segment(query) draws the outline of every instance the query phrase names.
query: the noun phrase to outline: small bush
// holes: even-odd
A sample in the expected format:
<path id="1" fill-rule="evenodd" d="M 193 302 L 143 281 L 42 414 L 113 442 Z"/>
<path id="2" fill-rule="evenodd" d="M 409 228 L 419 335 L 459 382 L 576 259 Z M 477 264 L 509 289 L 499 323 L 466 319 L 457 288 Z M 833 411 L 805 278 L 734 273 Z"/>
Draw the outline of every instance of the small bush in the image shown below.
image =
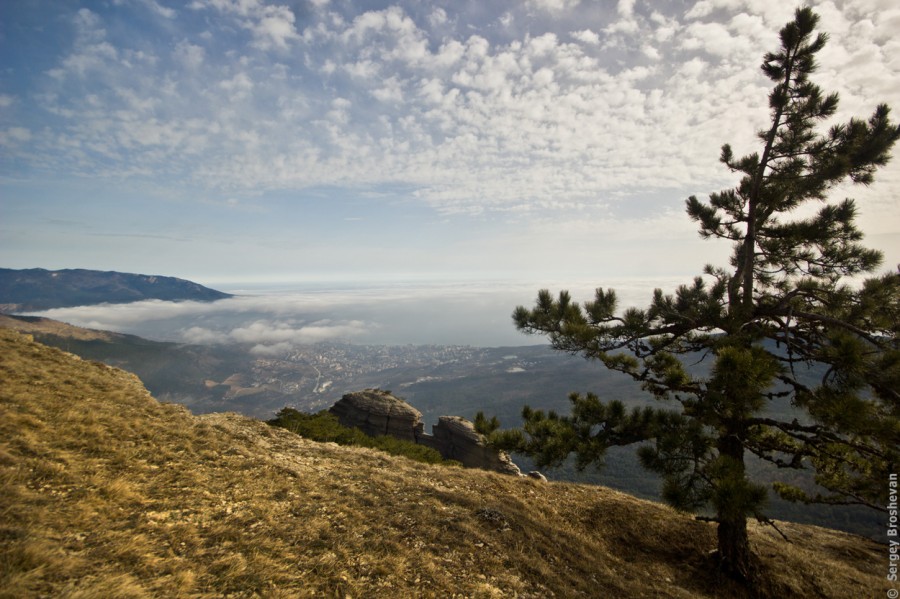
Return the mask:
<path id="1" fill-rule="evenodd" d="M 322 411 L 315 414 L 304 413 L 287 407 L 277 413 L 274 419 L 267 421 L 270 425 L 282 427 L 305 438 L 321 442 L 333 442 L 343 445 L 371 446 L 371 438 L 358 429 L 345 427 L 340 424 L 335 416 L 327 411 Z"/>
<path id="2" fill-rule="evenodd" d="M 277 413 L 275 418 L 267 421 L 268 424 L 286 429 L 305 438 L 320 442 L 334 442 L 341 445 L 356 446 L 372 448 L 425 463 L 445 463 L 443 457 L 434 449 L 408 441 L 386 436 L 370 437 L 359 429 L 346 427 L 340 424 L 336 416 L 325 410 L 312 414 L 300 412 L 294 409 L 285 407 Z"/>
<path id="3" fill-rule="evenodd" d="M 432 448 L 417 444 L 406 440 L 402 440 L 388 436 L 379 436 L 373 439 L 375 443 L 374 447 L 390 454 L 402 456 L 421 462 L 434 464 L 444 462 L 443 458 L 439 452 Z"/>

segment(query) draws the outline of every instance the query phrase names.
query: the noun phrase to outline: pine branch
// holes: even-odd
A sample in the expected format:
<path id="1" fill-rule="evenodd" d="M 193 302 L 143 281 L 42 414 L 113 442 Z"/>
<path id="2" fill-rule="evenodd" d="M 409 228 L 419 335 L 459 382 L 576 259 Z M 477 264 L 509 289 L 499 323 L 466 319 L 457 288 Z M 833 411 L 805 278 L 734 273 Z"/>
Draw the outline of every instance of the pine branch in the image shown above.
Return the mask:
<path id="1" fill-rule="evenodd" d="M 870 334 L 865 330 L 837 318 L 831 317 L 826 315 L 802 311 L 794 310 L 793 315 L 798 318 L 803 318 L 807 320 L 830 324 L 854 333 L 861 338 L 878 347 L 882 346 L 883 342 Z"/>
<path id="2" fill-rule="evenodd" d="M 775 521 L 764 515 L 760 514 L 754 514 L 755 518 L 761 523 L 765 525 L 771 526 L 782 538 L 785 542 L 792 543 L 788 537 L 777 525 Z"/>
<path id="3" fill-rule="evenodd" d="M 805 496 L 802 500 L 806 505 L 815 504 L 839 506 L 864 506 L 887 514 L 888 510 L 885 506 L 870 501 L 864 497 L 850 491 L 839 491 L 840 496 L 848 497 L 852 499 L 843 499 L 838 496 L 825 496 L 818 494 L 813 497 Z"/>
<path id="4" fill-rule="evenodd" d="M 790 423 L 762 417 L 746 418 L 744 422 L 748 428 L 755 426 L 770 426 L 778 429 L 795 439 L 816 448 L 816 452 L 821 452 L 840 460 L 840 456 L 828 453 L 821 446 L 827 443 L 836 443 L 853 449 L 862 454 L 866 454 L 874 458 L 887 459 L 889 455 L 869 445 L 856 442 L 842 436 L 825 426 L 817 424 L 809 425 L 801 425 L 796 419 Z"/>

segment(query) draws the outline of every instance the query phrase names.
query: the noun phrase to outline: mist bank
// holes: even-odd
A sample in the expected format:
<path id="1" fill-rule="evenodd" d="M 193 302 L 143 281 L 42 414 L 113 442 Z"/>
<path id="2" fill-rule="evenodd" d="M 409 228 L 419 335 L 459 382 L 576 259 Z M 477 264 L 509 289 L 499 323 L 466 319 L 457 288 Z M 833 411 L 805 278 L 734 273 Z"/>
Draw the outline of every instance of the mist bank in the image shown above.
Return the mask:
<path id="1" fill-rule="evenodd" d="M 532 305 L 539 289 L 548 288 L 554 293 L 567 288 L 577 301 L 592 300 L 596 286 L 616 289 L 622 308 L 649 304 L 654 287 L 669 291 L 688 280 L 668 278 L 636 278 L 601 281 L 552 282 L 492 281 L 468 282 L 398 282 L 378 283 L 335 282 L 233 284 L 221 289 L 235 296 L 213 302 L 149 300 L 117 305 L 106 304 L 53 309 L 29 314 L 43 316 L 78 326 L 132 334 L 155 340 L 206 344 L 253 343 L 258 353 L 278 353 L 296 346 L 325 341 L 338 341 L 377 345 L 468 345 L 478 347 L 516 346 L 546 343 L 544 338 L 522 334 L 515 329 L 510 316 L 517 305 Z"/>

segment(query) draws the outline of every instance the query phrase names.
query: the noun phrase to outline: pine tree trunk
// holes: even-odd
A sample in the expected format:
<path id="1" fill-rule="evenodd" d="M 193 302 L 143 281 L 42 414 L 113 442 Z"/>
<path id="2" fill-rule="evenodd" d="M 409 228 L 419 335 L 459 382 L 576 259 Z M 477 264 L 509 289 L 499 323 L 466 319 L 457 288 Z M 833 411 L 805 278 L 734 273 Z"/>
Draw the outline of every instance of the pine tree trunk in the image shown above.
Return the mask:
<path id="1" fill-rule="evenodd" d="M 753 579 L 752 555 L 750 550 L 746 519 L 746 514 L 732 511 L 725 513 L 719 512 L 718 517 L 717 539 L 718 543 L 717 551 L 720 567 L 726 574 L 738 580 L 749 582 Z M 739 470 L 733 474 L 743 478 L 745 474 L 744 463 L 744 445 L 737 434 L 727 434 L 719 439 L 717 445 L 721 455 L 731 459 Z"/>
<path id="2" fill-rule="evenodd" d="M 747 529 L 746 518 L 719 521 L 717 532 L 718 542 L 718 555 L 720 566 L 725 573 L 734 578 L 744 581 L 751 581 L 753 571 Z"/>

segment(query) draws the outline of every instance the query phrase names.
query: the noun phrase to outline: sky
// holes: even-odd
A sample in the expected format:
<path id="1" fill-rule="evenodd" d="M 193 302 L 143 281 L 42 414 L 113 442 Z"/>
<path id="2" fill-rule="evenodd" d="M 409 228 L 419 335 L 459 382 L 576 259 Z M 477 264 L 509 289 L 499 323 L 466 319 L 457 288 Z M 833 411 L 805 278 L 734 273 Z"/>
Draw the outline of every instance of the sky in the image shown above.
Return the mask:
<path id="1" fill-rule="evenodd" d="M 755 131 L 766 126 L 769 83 L 758 70 L 764 52 L 777 50 L 777 32 L 796 8 L 784 0 L 612 1 L 580 0 L 469 1 L 229 0 L 3 0 L 0 4 L 0 267 L 85 268 L 176 276 L 223 288 L 248 283 L 307 281 L 559 281 L 694 276 L 709 262 L 725 265 L 730 248 L 722 242 L 702 241 L 684 211 L 684 199 L 731 187 L 737 178 L 717 161 L 721 144 L 730 143 L 738 155 L 757 150 Z M 837 120 L 869 116 L 881 101 L 900 109 L 900 8 L 895 0 L 812 2 L 830 39 L 814 82 L 842 96 Z M 835 190 L 859 200 L 860 224 L 869 245 L 885 252 L 885 268 L 900 263 L 900 160 L 893 161 L 868 189 Z"/>

